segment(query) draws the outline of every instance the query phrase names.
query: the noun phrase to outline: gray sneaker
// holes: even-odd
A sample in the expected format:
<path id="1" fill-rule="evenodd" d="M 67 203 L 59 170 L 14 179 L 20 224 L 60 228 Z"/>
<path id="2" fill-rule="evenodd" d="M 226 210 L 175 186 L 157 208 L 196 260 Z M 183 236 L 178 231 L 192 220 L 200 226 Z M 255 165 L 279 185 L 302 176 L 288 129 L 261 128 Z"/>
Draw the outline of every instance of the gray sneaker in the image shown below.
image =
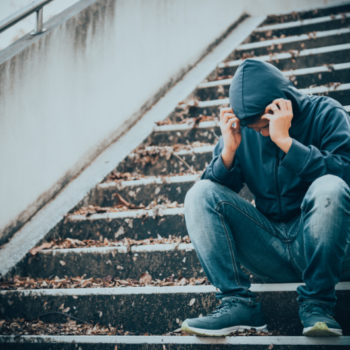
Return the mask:
<path id="1" fill-rule="evenodd" d="M 338 322 L 334 319 L 332 307 L 325 303 L 320 302 L 320 303 L 312 301 L 314 302 L 305 302 L 300 305 L 299 311 L 299 315 L 304 328 L 303 329 L 303 335 L 308 336 L 342 336 L 342 329 Z"/>
<path id="2" fill-rule="evenodd" d="M 205 336 L 225 336 L 235 331 L 240 331 L 252 329 L 256 329 L 258 331 L 267 331 L 267 326 L 264 320 L 261 310 L 260 303 L 250 301 L 246 301 L 238 298 L 227 297 L 222 299 L 222 303 L 218 306 L 214 312 L 204 317 L 186 319 L 182 324 L 181 330 L 187 333 Z"/>

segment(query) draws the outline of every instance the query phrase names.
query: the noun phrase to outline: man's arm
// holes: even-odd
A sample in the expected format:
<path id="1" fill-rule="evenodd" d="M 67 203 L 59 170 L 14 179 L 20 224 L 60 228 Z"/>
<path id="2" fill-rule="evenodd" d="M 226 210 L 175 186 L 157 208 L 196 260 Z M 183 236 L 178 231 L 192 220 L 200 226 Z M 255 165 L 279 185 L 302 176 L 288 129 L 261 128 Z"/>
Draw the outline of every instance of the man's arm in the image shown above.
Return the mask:
<path id="1" fill-rule="evenodd" d="M 328 112 L 315 124 L 314 129 L 318 136 L 318 148 L 313 145 L 304 145 L 298 141 L 290 137 L 289 130 L 293 116 L 291 102 L 287 100 L 277 99 L 267 107 L 267 110 L 271 110 L 274 114 L 265 114 L 262 118 L 270 120 L 269 128 L 271 140 L 281 149 L 286 153 L 281 163 L 281 165 L 294 172 L 304 180 L 310 182 L 323 175 L 330 174 L 336 175 L 344 179 L 349 183 L 350 179 L 350 122 L 347 114 L 341 107 L 330 107 Z"/>
<path id="2" fill-rule="evenodd" d="M 288 152 L 280 164 L 292 171 L 293 171 L 305 181 L 312 182 L 319 177 L 328 174 L 336 175 L 342 178 L 350 185 L 350 122 L 349 117 L 346 112 L 342 108 L 332 107 L 325 117 L 317 124 L 317 133 L 319 134 L 318 147 L 311 145 L 305 145 L 294 139 L 292 140 L 292 144 Z"/>
<path id="3" fill-rule="evenodd" d="M 238 192 L 243 187 L 243 181 L 238 161 L 236 158 L 236 153 L 241 141 L 241 135 L 239 121 L 230 108 L 224 108 L 220 110 L 220 127 L 222 135 L 214 150 L 213 159 L 204 172 L 201 178 L 204 179 L 208 179 L 222 184 Z"/>
<path id="4" fill-rule="evenodd" d="M 241 142 L 241 137 L 240 124 L 239 120 L 236 116 L 231 108 L 220 108 L 220 127 L 222 135 L 223 141 L 223 148 L 221 154 L 222 160 L 225 166 L 229 170 L 232 166 L 236 152 Z"/>
<path id="5" fill-rule="evenodd" d="M 208 179 L 226 186 L 236 192 L 239 192 L 243 186 L 243 178 L 240 166 L 237 157 L 235 157 L 232 164 L 230 169 L 227 169 L 222 158 L 223 143 L 223 139 L 224 138 L 220 137 L 219 141 L 216 145 L 213 153 L 213 157 L 210 163 L 202 174 L 201 179 Z"/>

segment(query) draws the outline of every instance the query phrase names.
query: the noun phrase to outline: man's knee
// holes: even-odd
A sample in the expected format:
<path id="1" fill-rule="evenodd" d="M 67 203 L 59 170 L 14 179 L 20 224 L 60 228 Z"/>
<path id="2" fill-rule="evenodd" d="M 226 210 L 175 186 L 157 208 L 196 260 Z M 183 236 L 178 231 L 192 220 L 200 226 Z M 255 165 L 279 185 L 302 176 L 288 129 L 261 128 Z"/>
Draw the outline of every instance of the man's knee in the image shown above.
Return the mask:
<path id="1" fill-rule="evenodd" d="M 216 192 L 215 191 L 217 185 L 216 183 L 209 180 L 201 180 L 197 182 L 196 182 L 187 193 L 185 197 L 184 205 L 185 205 L 185 210 L 187 209 L 186 208 L 190 208 L 195 206 L 197 207 L 202 204 L 208 201 L 208 199 L 213 196 L 211 195 Z"/>
<path id="2" fill-rule="evenodd" d="M 198 244 L 202 241 L 205 240 L 206 232 L 202 232 L 202 230 L 198 230 L 199 224 L 206 218 L 210 216 L 208 212 L 211 206 L 210 203 L 212 202 L 209 197 L 213 197 L 213 191 L 215 191 L 216 184 L 209 180 L 200 180 L 193 185 L 186 195 L 184 203 L 185 215 L 185 220 L 187 229 L 192 242 Z"/>
<path id="3" fill-rule="evenodd" d="M 317 178 L 310 186 L 305 196 L 302 204 L 302 208 L 308 207 L 308 204 L 319 205 L 326 208 L 332 206 L 337 206 L 341 205 L 345 201 L 349 201 L 350 197 L 350 191 L 349 187 L 344 180 L 337 176 L 333 175 L 324 175 L 324 176 Z"/>

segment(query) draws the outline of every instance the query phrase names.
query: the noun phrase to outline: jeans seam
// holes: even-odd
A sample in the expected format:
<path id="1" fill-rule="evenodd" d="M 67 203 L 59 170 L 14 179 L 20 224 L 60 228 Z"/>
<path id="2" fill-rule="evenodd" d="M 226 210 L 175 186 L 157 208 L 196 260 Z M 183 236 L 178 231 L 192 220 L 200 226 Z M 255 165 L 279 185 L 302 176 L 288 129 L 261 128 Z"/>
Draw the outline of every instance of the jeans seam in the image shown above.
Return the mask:
<path id="1" fill-rule="evenodd" d="M 296 259 L 294 259 L 294 257 L 292 253 L 292 250 L 291 243 L 288 243 L 287 245 L 287 249 L 289 256 L 291 264 L 291 266 L 297 274 L 301 274 L 303 272 L 299 270 L 299 267 L 296 261 Z"/>
<path id="2" fill-rule="evenodd" d="M 238 211 L 244 215 L 265 231 L 271 234 L 277 238 L 281 240 L 282 240 L 281 237 L 273 232 L 272 232 L 255 220 L 254 217 L 250 216 L 247 212 L 244 211 L 240 208 L 234 204 L 230 202 L 224 201 L 220 201 L 222 202 L 218 202 L 215 208 L 216 211 L 219 211 L 218 208 L 221 204 L 225 204 L 229 205 L 233 207 Z"/>
<path id="3" fill-rule="evenodd" d="M 236 281 L 235 281 L 237 285 L 241 285 L 238 273 L 238 268 L 237 264 L 233 251 L 231 242 L 227 230 L 223 217 L 223 215 L 217 210 L 218 213 L 220 217 L 221 223 L 224 229 L 227 241 L 229 242 L 229 248 L 232 261 L 232 264 Z"/>

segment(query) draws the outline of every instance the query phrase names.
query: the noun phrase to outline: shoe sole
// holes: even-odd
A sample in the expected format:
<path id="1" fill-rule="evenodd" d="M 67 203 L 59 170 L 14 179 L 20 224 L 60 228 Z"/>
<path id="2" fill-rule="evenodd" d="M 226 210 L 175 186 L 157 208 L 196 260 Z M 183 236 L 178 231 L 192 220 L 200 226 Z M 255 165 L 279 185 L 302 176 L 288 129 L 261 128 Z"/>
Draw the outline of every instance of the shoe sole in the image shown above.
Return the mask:
<path id="1" fill-rule="evenodd" d="M 213 329 L 203 329 L 189 326 L 187 322 L 185 321 L 184 321 L 181 326 L 181 330 L 187 333 L 192 334 L 204 336 L 211 336 L 215 337 L 226 336 L 233 332 L 238 331 L 250 330 L 254 329 L 257 331 L 267 332 L 267 325 L 256 327 L 241 325 L 219 329 L 211 330 Z"/>
<path id="2" fill-rule="evenodd" d="M 325 322 L 316 322 L 312 327 L 308 327 L 303 329 L 303 336 L 319 337 L 336 336 L 340 336 L 342 335 L 342 331 L 341 329 L 333 328 L 329 328 Z"/>

